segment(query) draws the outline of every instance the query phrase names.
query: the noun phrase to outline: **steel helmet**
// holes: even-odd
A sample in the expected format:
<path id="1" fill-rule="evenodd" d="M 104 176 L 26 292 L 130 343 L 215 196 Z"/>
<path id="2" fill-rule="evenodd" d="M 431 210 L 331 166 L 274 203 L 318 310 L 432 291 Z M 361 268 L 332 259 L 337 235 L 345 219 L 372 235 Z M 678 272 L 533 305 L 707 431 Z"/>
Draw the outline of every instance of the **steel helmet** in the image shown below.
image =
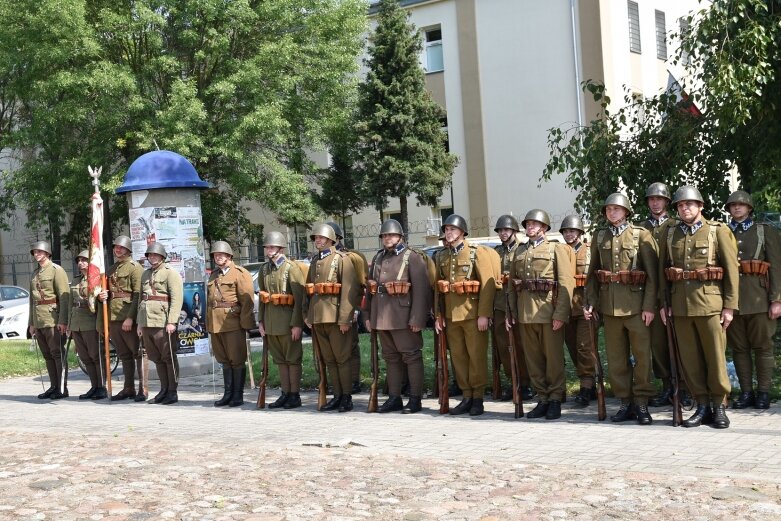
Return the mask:
<path id="1" fill-rule="evenodd" d="M 662 197 L 668 200 L 668 202 L 671 200 L 669 187 L 665 184 L 660 182 L 655 182 L 647 187 L 645 197 L 646 199 L 653 196 Z"/>
<path id="2" fill-rule="evenodd" d="M 79 258 L 85 258 L 88 262 L 90 258 L 89 254 L 89 250 L 83 250 L 79 252 L 79 254 L 74 258 L 78 261 Z"/>
<path id="3" fill-rule="evenodd" d="M 403 230 L 401 224 L 397 220 L 393 219 L 388 219 L 382 223 L 379 235 L 380 236 L 387 234 L 391 234 L 404 235 Z"/>
<path id="4" fill-rule="evenodd" d="M 265 236 L 263 242 L 264 246 L 274 246 L 282 248 L 287 248 L 287 241 L 285 237 L 281 232 L 277 231 L 269 231 Z"/>
<path id="5" fill-rule="evenodd" d="M 223 241 L 215 241 L 211 248 L 210 255 L 212 256 L 216 253 L 223 253 L 228 255 L 232 258 L 234 254 L 231 247 L 227 242 Z"/>
<path id="6" fill-rule="evenodd" d="M 677 189 L 673 197 L 671 205 L 675 206 L 678 203 L 682 201 L 697 201 L 704 204 L 704 200 L 700 192 L 695 186 L 683 186 Z"/>
<path id="7" fill-rule="evenodd" d="M 445 226 L 452 226 L 456 227 L 460 229 L 464 232 L 464 236 L 468 236 L 468 226 L 465 220 L 462 216 L 456 214 L 452 214 L 446 218 L 441 227 L 441 231 L 444 233 Z"/>
<path id="8" fill-rule="evenodd" d="M 314 226 L 310 235 L 310 239 L 314 241 L 315 236 L 322 236 L 327 238 L 336 243 L 337 239 L 336 232 L 332 227 L 325 223 L 319 223 Z"/>
<path id="9" fill-rule="evenodd" d="M 163 257 L 164 261 L 167 257 L 167 253 L 163 245 L 157 242 L 151 242 L 147 247 L 146 251 L 146 255 L 153 254 L 157 254 Z"/>
<path id="10" fill-rule="evenodd" d="M 528 211 L 520 225 L 526 228 L 526 222 L 532 220 L 537 221 L 543 223 L 546 227 L 546 231 L 551 229 L 551 227 L 549 214 L 545 211 L 540 209 L 533 209 Z"/>
<path id="11" fill-rule="evenodd" d="M 626 217 L 629 219 L 633 213 L 633 211 L 631 203 L 626 195 L 617 192 L 612 194 L 611 194 L 606 198 L 601 210 L 603 214 L 605 214 L 607 205 L 614 205 L 622 207 L 627 210 L 628 213 Z"/>
<path id="12" fill-rule="evenodd" d="M 494 231 L 498 233 L 499 230 L 504 228 L 513 230 L 519 233 L 520 229 L 517 219 L 513 215 L 502 215 L 497 219 Z"/>
<path id="13" fill-rule="evenodd" d="M 344 236 L 343 232 L 341 228 L 337 223 L 333 222 L 327 222 L 325 223 L 333 229 L 336 236 L 337 240 L 343 240 Z"/>
<path id="14" fill-rule="evenodd" d="M 581 217 L 574 214 L 565 216 L 561 223 L 559 233 L 566 229 L 573 229 L 577 230 L 582 233 L 586 233 L 585 232 Z"/>
<path id="15" fill-rule="evenodd" d="M 121 236 L 116 237 L 113 242 L 113 246 L 119 246 L 124 248 L 132 252 L 132 243 L 130 238 L 124 235 L 119 235 Z"/>
<path id="16" fill-rule="evenodd" d="M 735 203 L 742 203 L 748 205 L 752 211 L 754 207 L 752 198 L 750 194 L 741 190 L 739 190 L 732 193 L 728 198 L 724 206 L 728 212 L 730 204 Z"/>
<path id="17" fill-rule="evenodd" d="M 46 252 L 51 257 L 51 244 L 47 241 L 39 241 L 32 244 L 30 248 L 30 253 L 32 256 L 33 250 L 40 250 Z"/>

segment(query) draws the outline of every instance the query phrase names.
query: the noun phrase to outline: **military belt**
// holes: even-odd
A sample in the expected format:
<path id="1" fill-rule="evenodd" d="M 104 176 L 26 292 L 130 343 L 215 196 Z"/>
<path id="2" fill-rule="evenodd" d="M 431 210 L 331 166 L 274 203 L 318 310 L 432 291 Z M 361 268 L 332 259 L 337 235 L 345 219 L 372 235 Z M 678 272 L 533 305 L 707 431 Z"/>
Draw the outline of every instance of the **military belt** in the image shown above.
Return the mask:
<path id="1" fill-rule="evenodd" d="M 212 305 L 212 307 L 217 308 L 231 308 L 237 306 L 238 306 L 238 301 L 233 301 L 235 302 L 217 302 Z"/>
<path id="2" fill-rule="evenodd" d="M 169 300 L 168 296 L 166 295 L 153 295 L 143 294 L 141 298 L 144 301 L 151 300 L 155 301 L 168 302 Z"/>
<path id="3" fill-rule="evenodd" d="M 759 260 L 754 259 L 750 260 L 740 260 L 740 271 L 742 274 L 763 276 L 767 274 L 771 264 L 767 262 Z"/>
<path id="4" fill-rule="evenodd" d="M 722 280 L 723 276 L 723 268 L 719 267 L 706 267 L 693 270 L 685 270 L 675 267 L 664 268 L 666 279 L 671 282 L 686 280 L 697 280 L 701 281 Z"/>
<path id="5" fill-rule="evenodd" d="M 125 298 L 132 297 L 132 293 L 130 292 L 116 291 L 111 291 L 111 298 Z"/>
<path id="6" fill-rule="evenodd" d="M 55 298 L 53 299 L 44 299 L 36 301 L 35 305 L 38 306 L 55 304 L 57 303 L 57 299 Z"/>
<path id="7" fill-rule="evenodd" d="M 636 270 L 622 270 L 617 272 L 613 272 L 606 270 L 597 270 L 596 275 L 597 278 L 600 283 L 618 283 L 626 285 L 638 285 L 643 284 L 646 280 L 646 274 L 644 271 Z"/>
<path id="8" fill-rule="evenodd" d="M 87 308 L 90 306 L 89 305 L 88 301 L 84 300 L 80 300 L 82 301 L 75 302 L 73 305 L 74 307 L 79 308 Z"/>

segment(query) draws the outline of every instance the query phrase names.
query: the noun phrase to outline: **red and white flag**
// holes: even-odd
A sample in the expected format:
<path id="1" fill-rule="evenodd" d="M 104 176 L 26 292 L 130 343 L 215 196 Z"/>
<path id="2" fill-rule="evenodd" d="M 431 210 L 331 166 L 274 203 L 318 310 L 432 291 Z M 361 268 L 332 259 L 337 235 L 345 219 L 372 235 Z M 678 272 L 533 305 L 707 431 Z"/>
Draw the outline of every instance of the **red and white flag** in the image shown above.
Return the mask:
<path id="1" fill-rule="evenodd" d="M 101 277 L 105 272 L 103 241 L 103 203 L 100 194 L 97 190 L 92 196 L 91 200 L 92 214 L 92 224 L 91 229 L 88 274 L 87 272 L 89 299 L 90 307 L 94 312 L 94 305 L 95 297 L 103 290 L 102 286 Z"/>

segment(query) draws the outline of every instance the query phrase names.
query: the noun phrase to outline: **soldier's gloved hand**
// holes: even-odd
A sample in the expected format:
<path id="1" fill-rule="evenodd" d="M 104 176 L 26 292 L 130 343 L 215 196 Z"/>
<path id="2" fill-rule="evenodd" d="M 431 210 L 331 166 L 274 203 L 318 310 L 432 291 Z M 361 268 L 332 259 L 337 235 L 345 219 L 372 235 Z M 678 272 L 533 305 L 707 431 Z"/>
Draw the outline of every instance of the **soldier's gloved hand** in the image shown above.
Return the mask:
<path id="1" fill-rule="evenodd" d="M 123 322 L 122 327 L 121 327 L 123 331 L 128 332 L 132 331 L 133 319 L 131 318 L 126 318 Z"/>
<path id="2" fill-rule="evenodd" d="M 781 317 L 781 302 L 777 301 L 773 301 L 770 305 L 768 313 L 770 319 L 775 320 Z"/>

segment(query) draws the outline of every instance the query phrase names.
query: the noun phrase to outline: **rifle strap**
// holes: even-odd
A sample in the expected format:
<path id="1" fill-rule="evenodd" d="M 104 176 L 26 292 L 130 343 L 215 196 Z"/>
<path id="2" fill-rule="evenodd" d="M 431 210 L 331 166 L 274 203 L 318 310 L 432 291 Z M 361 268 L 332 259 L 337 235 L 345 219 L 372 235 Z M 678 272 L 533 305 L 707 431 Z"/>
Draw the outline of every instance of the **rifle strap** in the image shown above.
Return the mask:
<path id="1" fill-rule="evenodd" d="M 411 251 L 409 248 L 405 248 L 404 254 L 403 255 L 402 264 L 397 275 L 396 281 L 401 281 L 404 273 L 405 269 L 407 269 L 409 264 L 409 259 Z"/>
<path id="2" fill-rule="evenodd" d="M 708 239 L 708 266 L 716 266 L 715 257 L 715 246 L 717 242 L 716 232 L 717 232 L 716 227 L 708 223 L 709 228 Z"/>
<path id="3" fill-rule="evenodd" d="M 753 259 L 759 259 L 764 245 L 765 240 L 764 225 L 760 224 L 756 224 L 758 240 L 756 251 L 754 255 Z"/>

